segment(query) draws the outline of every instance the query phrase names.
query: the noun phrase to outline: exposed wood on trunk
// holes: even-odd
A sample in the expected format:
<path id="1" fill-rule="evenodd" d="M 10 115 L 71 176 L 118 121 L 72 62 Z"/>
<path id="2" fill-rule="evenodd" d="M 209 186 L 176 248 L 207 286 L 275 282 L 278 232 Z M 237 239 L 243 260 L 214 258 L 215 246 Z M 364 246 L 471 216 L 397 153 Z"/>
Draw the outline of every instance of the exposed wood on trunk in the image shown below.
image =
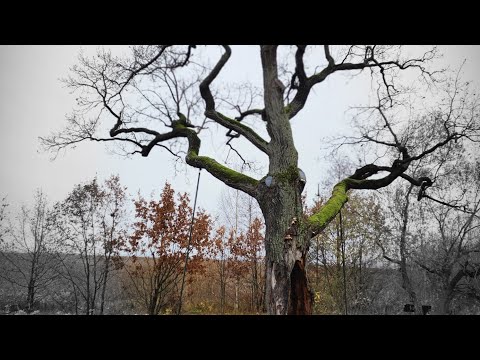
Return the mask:
<path id="1" fill-rule="evenodd" d="M 304 315 L 312 313 L 313 299 L 313 294 L 308 286 L 308 282 L 305 268 L 304 261 L 300 260 L 297 260 L 292 271 L 291 276 L 291 291 L 288 315 Z"/>

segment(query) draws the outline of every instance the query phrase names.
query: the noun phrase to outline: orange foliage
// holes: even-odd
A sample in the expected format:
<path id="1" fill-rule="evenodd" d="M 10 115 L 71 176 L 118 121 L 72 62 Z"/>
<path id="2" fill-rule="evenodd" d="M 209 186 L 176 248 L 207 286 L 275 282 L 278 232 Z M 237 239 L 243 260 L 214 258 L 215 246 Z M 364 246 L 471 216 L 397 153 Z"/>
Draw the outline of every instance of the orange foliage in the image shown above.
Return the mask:
<path id="1" fill-rule="evenodd" d="M 141 197 L 135 201 L 136 215 L 138 221 L 134 223 L 134 230 L 132 235 L 125 243 L 122 250 L 128 253 L 132 261 L 130 269 L 130 276 L 137 294 L 150 314 L 158 314 L 169 302 L 174 294 L 184 267 L 187 251 L 189 254 L 189 258 L 187 271 L 190 275 L 203 271 L 203 258 L 211 229 L 211 218 L 205 211 L 200 211 L 195 215 L 190 246 L 189 241 L 192 213 L 192 209 L 189 205 L 189 198 L 187 194 L 178 194 L 178 200 L 175 201 L 173 188 L 166 182 L 159 201 L 153 200 L 147 201 Z"/>

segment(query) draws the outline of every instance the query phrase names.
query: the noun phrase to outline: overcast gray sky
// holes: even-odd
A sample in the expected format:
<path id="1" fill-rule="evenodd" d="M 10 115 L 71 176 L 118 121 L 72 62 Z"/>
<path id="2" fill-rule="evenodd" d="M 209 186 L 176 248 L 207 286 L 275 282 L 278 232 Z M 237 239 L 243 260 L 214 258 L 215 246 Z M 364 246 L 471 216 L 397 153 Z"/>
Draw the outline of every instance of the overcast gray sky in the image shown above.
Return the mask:
<path id="1" fill-rule="evenodd" d="M 180 171 L 175 174 L 172 156 L 161 149 L 154 151 L 146 158 L 135 156 L 129 159 L 110 154 L 103 144 L 87 142 L 69 150 L 54 161 L 50 161 L 51 154 L 39 152 L 38 136 L 44 136 L 63 127 L 65 123 L 65 115 L 72 110 L 75 98 L 58 79 L 67 75 L 69 67 L 76 63 L 80 46 L 0 46 L 0 133 L 2 137 L 0 144 L 0 196 L 7 195 L 8 202 L 14 206 L 31 201 L 35 188 L 42 188 L 51 202 L 62 200 L 75 184 L 90 180 L 97 174 L 101 180 L 113 174 L 119 174 L 122 181 L 133 195 L 139 190 L 147 196 L 153 191 L 160 191 L 166 180 L 172 183 L 177 191 L 194 193 L 198 170 L 185 167 L 178 167 Z M 292 125 L 300 160 L 298 165 L 306 172 L 309 198 L 316 192 L 317 184 L 325 178 L 325 164 L 321 161 L 320 142 L 322 137 L 338 133 L 348 128 L 349 122 L 344 113 L 350 106 L 366 103 L 370 85 L 369 78 L 367 73 L 352 80 L 340 74 L 335 74 L 316 87 L 304 111 L 294 119 Z M 259 48 L 255 46 L 234 46 L 232 58 L 218 80 L 232 82 L 248 80 L 261 85 Z M 440 46 L 445 55 L 443 62 L 457 68 L 466 58 L 465 77 L 480 86 L 480 46 Z M 213 214 L 217 212 L 221 191 L 225 185 L 203 171 L 198 204 Z M 201 154 L 210 155 L 221 161 L 226 159 L 224 129 L 203 137 Z M 250 145 L 239 140 L 237 147 L 251 159 L 266 166 L 266 158 Z M 87 54 L 94 54 L 96 46 L 83 46 Z M 219 50 L 205 51 L 205 56 L 214 56 Z M 231 153 L 229 159 L 235 158 Z M 255 176 L 260 178 L 264 173 Z"/>

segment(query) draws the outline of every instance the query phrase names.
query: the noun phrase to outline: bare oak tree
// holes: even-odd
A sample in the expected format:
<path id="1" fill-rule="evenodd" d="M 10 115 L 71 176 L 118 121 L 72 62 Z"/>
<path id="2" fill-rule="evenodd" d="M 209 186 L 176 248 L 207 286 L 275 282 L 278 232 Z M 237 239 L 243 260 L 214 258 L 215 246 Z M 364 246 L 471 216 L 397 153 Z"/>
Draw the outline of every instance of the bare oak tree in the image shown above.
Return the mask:
<path id="1" fill-rule="evenodd" d="M 53 225 L 45 194 L 40 190 L 36 190 L 33 207 L 22 206 L 19 214 L 16 218 L 16 222 L 10 226 L 7 238 L 0 242 L 0 256 L 3 261 L 0 270 L 0 277 L 25 290 L 25 310 L 28 314 L 33 311 L 37 302 L 48 295 L 48 289 L 56 279 L 57 275 L 55 270 L 58 265 L 55 255 L 58 250 L 52 239 Z"/>
<path id="2" fill-rule="evenodd" d="M 386 213 L 389 214 L 394 224 L 381 236 L 376 239 L 376 243 L 381 250 L 383 258 L 389 262 L 397 266 L 401 276 L 402 281 L 401 285 L 407 294 L 409 302 L 414 305 L 414 310 L 416 314 L 422 314 L 421 303 L 417 293 L 417 289 L 412 278 L 411 271 L 412 273 L 413 260 L 411 254 L 411 248 L 414 246 L 411 231 L 409 231 L 412 226 L 412 218 L 414 213 L 412 209 L 412 195 L 413 185 L 401 186 L 399 183 L 396 188 L 390 189 L 395 191 L 394 195 L 390 194 L 390 200 L 388 203 Z M 388 244 L 385 244 L 386 238 L 388 239 Z"/>
<path id="3" fill-rule="evenodd" d="M 431 229 L 425 234 L 423 241 L 423 249 L 419 249 L 412 254 L 413 261 L 429 275 L 437 294 L 437 300 L 433 310 L 438 314 L 451 314 L 454 310 L 452 306 L 455 300 L 462 298 L 480 304 L 480 293 L 478 285 L 480 277 L 480 163 L 477 157 L 476 161 L 459 161 L 454 168 L 454 172 L 449 178 L 443 179 L 444 193 L 442 197 L 449 206 L 444 204 L 432 203 L 424 204 L 429 215 L 433 218 Z"/>
<path id="4" fill-rule="evenodd" d="M 105 313 L 106 291 L 114 266 L 114 260 L 118 254 L 118 243 L 124 240 L 126 236 L 123 226 L 126 202 L 125 189 L 121 185 L 117 176 L 112 176 L 100 185 L 96 178 L 85 184 L 77 184 L 66 199 L 55 206 L 55 220 L 56 240 L 62 251 L 57 258 L 63 263 L 61 274 L 70 284 L 75 300 L 75 312 L 82 311 L 87 315 Z"/>
<path id="5" fill-rule="evenodd" d="M 312 295 L 308 286 L 306 271 L 306 258 L 311 238 L 321 232 L 339 212 L 348 199 L 347 191 L 365 189 L 374 190 L 387 186 L 400 177 L 405 179 L 420 189 L 420 198 L 427 196 L 426 190 L 433 182 L 427 174 L 416 179 L 407 173 L 410 165 L 430 156 L 451 142 L 466 140 L 476 126 L 478 108 L 471 108 L 469 120 L 450 116 L 463 111 L 457 108 L 450 115 L 440 106 L 436 124 L 442 140 L 433 142 L 428 139 L 420 146 L 411 143 L 407 134 L 392 121 L 393 109 L 398 103 L 396 96 L 402 89 L 396 84 L 401 71 L 415 71 L 428 82 L 435 82 L 434 73 L 426 67 L 436 54 L 435 48 L 416 58 L 405 58 L 399 46 L 357 45 L 333 49 L 327 45 L 323 45 L 323 60 L 311 59 L 318 62 L 316 67 L 309 67 L 306 56 L 309 48 L 305 45 L 295 45 L 290 71 L 282 71 L 277 60 L 279 45 L 262 45 L 259 49 L 263 78 L 263 101 L 258 108 L 235 106 L 237 117 L 222 110 L 222 97 L 212 87 L 232 55 L 231 47 L 224 44 L 222 54 L 211 69 L 199 64 L 195 58 L 196 46 L 159 45 L 155 46 L 134 46 L 126 58 L 118 58 L 103 50 L 92 60 L 80 55 L 80 64 L 73 67 L 73 74 L 65 81 L 70 88 L 79 92 L 78 110 L 68 117 L 66 129 L 41 140 L 47 149 L 60 150 L 84 141 L 118 142 L 127 153 L 148 156 L 153 149 L 163 148 L 178 156 L 183 154 L 188 165 L 205 170 L 228 186 L 246 193 L 257 200 L 265 218 L 266 278 L 266 308 L 269 314 L 309 314 L 312 310 Z M 381 87 L 378 104 L 368 109 L 377 122 L 365 124 L 364 131 L 356 142 L 367 142 L 384 147 L 396 154 L 392 162 L 372 161 L 361 165 L 356 171 L 335 185 L 330 198 L 318 212 L 308 218 L 304 216 L 301 195 L 306 180 L 298 168 L 298 156 L 293 137 L 291 122 L 304 107 L 314 88 L 336 73 L 369 70 Z M 231 169 L 211 158 L 200 154 L 201 141 L 199 131 L 206 126 L 207 121 L 225 128 L 229 137 L 243 137 L 268 158 L 268 174 L 259 179 Z M 265 139 L 243 121 L 248 117 L 257 117 L 271 139 Z M 287 84 L 279 78 L 291 73 Z M 422 118 L 415 116 L 420 123 Z"/>

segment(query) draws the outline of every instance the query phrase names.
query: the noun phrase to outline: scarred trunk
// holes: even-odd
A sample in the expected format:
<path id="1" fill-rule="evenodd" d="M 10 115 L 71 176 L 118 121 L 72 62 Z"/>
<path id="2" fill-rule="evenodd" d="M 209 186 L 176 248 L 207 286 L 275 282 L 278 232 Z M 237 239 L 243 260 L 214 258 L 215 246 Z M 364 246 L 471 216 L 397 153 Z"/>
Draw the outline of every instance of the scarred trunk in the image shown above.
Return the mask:
<path id="1" fill-rule="evenodd" d="M 311 314 L 312 297 L 308 287 L 305 262 L 309 241 L 306 235 L 302 210 L 301 195 L 304 184 L 299 180 L 298 161 L 298 154 L 294 144 L 292 131 L 289 118 L 284 107 L 283 98 L 284 87 L 278 78 L 276 54 L 277 47 L 267 45 L 261 47 L 261 57 L 263 70 L 264 84 L 265 118 L 267 125 L 267 130 L 270 136 L 269 174 L 260 181 L 257 199 L 264 215 L 266 229 L 265 238 L 266 260 L 266 290 L 265 303 L 268 314 Z"/>
<path id="2" fill-rule="evenodd" d="M 311 314 L 313 298 L 308 286 L 306 270 L 306 256 L 308 249 L 308 240 L 301 226 L 303 217 L 298 179 L 294 176 L 290 179 L 284 179 L 280 176 L 274 175 L 273 185 L 264 189 L 260 203 L 265 218 L 266 232 L 265 237 L 266 259 L 266 289 L 265 304 L 268 313 L 281 315 L 288 314 Z"/>
<path id="3" fill-rule="evenodd" d="M 294 267 L 291 273 L 291 283 L 290 300 L 288 314 L 293 315 L 306 315 L 312 313 L 313 301 L 313 294 L 308 285 L 308 281 L 305 266 L 306 268 L 306 258 L 304 255 L 301 260 L 296 260 Z"/>

